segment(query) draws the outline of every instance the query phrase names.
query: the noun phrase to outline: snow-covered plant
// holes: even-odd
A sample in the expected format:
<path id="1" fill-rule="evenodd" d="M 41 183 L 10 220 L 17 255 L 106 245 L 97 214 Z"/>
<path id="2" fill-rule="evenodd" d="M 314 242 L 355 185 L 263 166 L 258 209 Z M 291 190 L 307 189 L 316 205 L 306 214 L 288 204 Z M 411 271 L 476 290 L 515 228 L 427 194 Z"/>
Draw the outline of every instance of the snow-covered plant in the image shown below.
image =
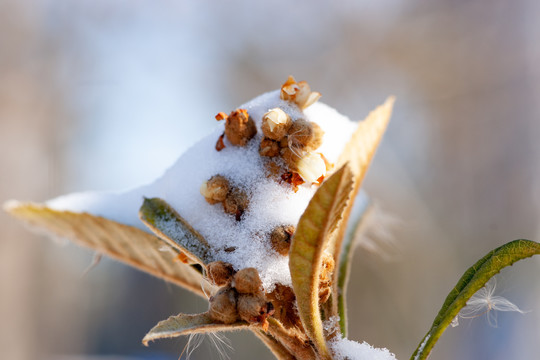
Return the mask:
<path id="1" fill-rule="evenodd" d="M 54 199 L 44 204 L 13 202 L 6 204 L 6 210 L 29 224 L 123 262 L 187 289 L 209 301 L 208 311 L 200 314 L 178 314 L 158 323 L 142 340 L 145 345 L 154 340 L 179 336 L 245 329 L 254 332 L 278 359 L 396 359 L 387 349 L 379 349 L 347 339 L 346 288 L 355 236 L 347 236 L 356 231 L 345 231 L 350 217 L 357 228 L 365 221 L 369 206 L 364 198 L 357 196 L 364 177 L 389 121 L 394 100 L 390 98 L 357 124 L 318 101 L 320 94 L 311 90 L 308 84 L 289 77 L 279 90 L 263 94 L 228 114 L 221 112 L 216 115 L 217 129 L 182 155 L 175 165 L 152 184 L 123 193 L 90 193 L 74 194 Z M 491 309 L 517 310 L 510 303 L 494 297 L 491 288 L 481 290 L 492 276 L 515 261 L 540 253 L 540 244 L 526 240 L 516 240 L 489 253 L 466 272 L 448 296 L 428 333 L 411 359 L 426 359 L 436 342 L 448 325 L 452 324 L 466 305 L 477 309 L 485 304 Z M 479 300 L 471 297 L 480 290 L 489 295 Z M 352 210 L 356 198 L 363 202 Z"/>

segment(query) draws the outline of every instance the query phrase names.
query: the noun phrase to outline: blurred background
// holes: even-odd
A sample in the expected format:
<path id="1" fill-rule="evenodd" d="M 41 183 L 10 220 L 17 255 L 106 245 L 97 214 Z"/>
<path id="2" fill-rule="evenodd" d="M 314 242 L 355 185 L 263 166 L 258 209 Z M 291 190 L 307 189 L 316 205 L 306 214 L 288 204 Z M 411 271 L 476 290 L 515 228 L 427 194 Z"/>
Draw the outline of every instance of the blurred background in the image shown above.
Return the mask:
<path id="1" fill-rule="evenodd" d="M 322 101 L 358 121 L 390 94 L 398 96 L 392 121 L 364 187 L 390 215 L 400 220 L 392 228 L 394 246 L 382 255 L 357 249 L 349 291 L 350 338 L 390 349 L 400 359 L 408 359 L 431 324 L 444 299 L 466 268 L 493 248 L 516 238 L 540 239 L 540 2 L 534 0 L 420 1 L 389 0 L 371 1 L 274 1 L 270 6 L 254 2 L 82 0 L 0 0 L 0 203 L 10 199 L 42 201 L 71 191 L 123 189 L 150 182 L 172 164 L 179 154 L 216 125 L 213 116 L 220 111 L 228 112 L 259 93 L 277 89 L 290 73 L 323 94 Z M 191 294 L 107 259 L 83 277 L 93 255 L 72 245 L 56 244 L 28 231 L 1 211 L 0 222 L 0 359 L 94 360 L 177 359 L 188 339 L 163 340 L 144 348 L 140 339 L 156 322 L 178 312 L 206 311 L 206 304 Z M 524 261 L 498 275 L 498 292 L 529 313 L 499 313 L 498 328 L 490 327 L 484 317 L 460 321 L 460 326 L 448 329 L 433 352 L 432 359 L 533 359 L 540 353 L 540 258 Z M 228 352 L 231 359 L 273 358 L 249 333 L 229 334 L 234 350 Z M 193 354 L 192 359 L 217 359 L 217 351 L 207 342 Z"/>

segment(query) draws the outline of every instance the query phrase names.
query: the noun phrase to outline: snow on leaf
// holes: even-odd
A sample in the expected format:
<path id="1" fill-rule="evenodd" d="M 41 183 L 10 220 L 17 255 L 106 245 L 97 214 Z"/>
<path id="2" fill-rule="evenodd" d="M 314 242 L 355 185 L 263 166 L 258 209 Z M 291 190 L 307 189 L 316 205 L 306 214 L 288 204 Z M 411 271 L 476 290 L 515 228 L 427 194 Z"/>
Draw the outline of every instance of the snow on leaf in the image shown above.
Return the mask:
<path id="1" fill-rule="evenodd" d="M 203 266 L 207 263 L 211 261 L 208 254 L 209 250 L 209 246 L 205 239 L 195 230 L 164 200 L 157 198 L 145 199 L 139 211 L 140 220 L 158 236 L 168 244 L 182 253 L 190 260 Z"/>

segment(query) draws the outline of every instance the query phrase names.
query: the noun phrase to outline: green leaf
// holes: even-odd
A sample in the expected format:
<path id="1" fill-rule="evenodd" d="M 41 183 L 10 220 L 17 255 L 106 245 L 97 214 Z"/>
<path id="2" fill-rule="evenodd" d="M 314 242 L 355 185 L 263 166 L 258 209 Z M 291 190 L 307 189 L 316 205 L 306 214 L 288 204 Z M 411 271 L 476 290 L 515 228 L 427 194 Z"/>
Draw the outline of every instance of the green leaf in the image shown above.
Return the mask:
<path id="1" fill-rule="evenodd" d="M 357 128 L 341 154 L 336 166 L 339 167 L 347 163 L 351 168 L 354 183 L 351 198 L 354 199 L 358 193 L 368 169 L 371 163 L 391 117 L 394 101 L 394 97 L 389 97 L 384 104 L 379 106 L 368 115 L 365 120 L 359 122 Z M 350 201 L 345 208 L 343 216 L 344 220 L 332 235 L 331 244 L 331 250 L 336 264 L 340 264 L 340 260 L 343 238 L 344 240 L 347 225 L 347 221 L 350 215 L 354 201 Z M 325 317 L 328 318 L 338 315 L 338 301 L 334 301 L 339 297 L 338 282 L 338 272 L 333 273 L 333 289 L 331 298 L 324 306 Z"/>
<path id="2" fill-rule="evenodd" d="M 87 213 L 76 213 L 68 211 L 58 211 L 39 204 L 12 201 L 5 205 L 5 210 L 12 215 L 33 227 L 44 231 L 49 235 L 68 239 L 81 246 L 86 247 L 132 266 L 138 269 L 183 287 L 205 298 L 205 293 L 213 293 L 215 288 L 207 282 L 203 281 L 202 274 L 190 265 L 184 264 L 177 260 L 178 253 L 176 249 L 168 248 L 167 251 L 163 251 L 164 242 L 155 236 L 135 227 L 129 226 L 101 217 L 91 215 Z"/>
<path id="3" fill-rule="evenodd" d="M 211 261 L 209 258 L 209 246 L 205 239 L 165 201 L 158 198 L 145 199 L 139 211 L 139 217 L 153 232 L 168 244 L 186 255 L 188 259 L 205 267 L 206 264 Z"/>
<path id="4" fill-rule="evenodd" d="M 490 252 L 467 270 L 447 297 L 442 307 L 434 321 L 429 331 L 423 339 L 411 358 L 411 360 L 420 360 L 427 359 L 434 346 L 442 334 L 448 326 L 466 304 L 469 299 L 489 281 L 492 277 L 498 273 L 505 267 L 509 266 L 518 261 L 532 256 L 540 254 L 540 244 L 529 240 L 515 240 L 495 249 Z"/>
<path id="5" fill-rule="evenodd" d="M 186 314 L 181 314 L 169 317 L 168 319 L 161 321 L 148 332 L 144 337 L 142 341 L 145 346 L 150 342 L 158 339 L 178 337 L 179 336 L 199 333 L 203 333 L 223 331 L 232 331 L 249 327 L 248 323 L 244 322 L 240 322 L 232 324 L 226 324 L 218 323 L 211 319 L 206 313 L 192 315 Z"/>
<path id="6" fill-rule="evenodd" d="M 354 244 L 357 237 L 355 235 L 362 231 L 365 226 L 372 211 L 373 207 L 371 202 L 367 201 L 359 211 L 354 225 L 350 227 L 342 244 L 342 248 L 338 270 L 338 307 L 339 321 L 341 332 L 344 337 L 347 337 L 347 311 L 346 300 L 347 288 L 352 260 L 354 252 Z"/>
<path id="7" fill-rule="evenodd" d="M 328 242 L 330 233 L 334 230 L 341 219 L 343 211 L 349 199 L 353 182 L 349 166 L 345 165 L 324 182 L 314 195 L 300 219 L 295 234 L 292 239 L 289 257 L 289 266 L 291 274 L 293 287 L 297 299 L 299 315 L 306 332 L 315 345 L 321 358 L 329 359 L 330 355 L 324 338 L 319 306 L 319 278 L 322 262 L 322 256 Z"/>

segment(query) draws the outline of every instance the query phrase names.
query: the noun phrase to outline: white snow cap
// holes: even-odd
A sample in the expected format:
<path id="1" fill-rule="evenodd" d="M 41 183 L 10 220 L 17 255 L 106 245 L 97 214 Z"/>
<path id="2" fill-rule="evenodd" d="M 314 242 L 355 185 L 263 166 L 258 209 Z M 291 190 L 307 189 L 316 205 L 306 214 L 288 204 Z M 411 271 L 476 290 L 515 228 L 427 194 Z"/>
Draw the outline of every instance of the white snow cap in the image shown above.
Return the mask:
<path id="1" fill-rule="evenodd" d="M 213 250 L 212 257 L 216 260 L 230 262 L 237 270 L 251 266 L 258 269 L 265 291 L 271 291 L 277 283 L 292 285 L 288 265 L 288 256 L 281 255 L 272 249 L 269 239 L 270 232 L 278 225 L 296 225 L 318 186 L 310 182 L 299 185 L 296 192 L 289 183 L 282 181 L 280 175 L 270 174 L 268 166 L 269 158 L 259 155 L 259 146 L 263 137 L 261 125 L 263 115 L 273 108 L 280 108 L 294 120 L 303 119 L 318 124 L 324 132 L 322 144 L 311 152 L 323 154 L 330 163 L 335 163 L 357 125 L 327 105 L 317 102 L 302 110 L 294 102 L 281 100 L 279 90 L 264 94 L 239 107 L 247 111 L 257 127 L 257 134 L 244 146 L 234 146 L 225 138 L 225 148 L 220 151 L 216 151 L 216 142 L 224 131 L 224 122 L 218 122 L 214 131 L 185 152 L 163 176 L 150 184 L 133 190 L 119 193 L 79 193 L 60 197 L 49 201 L 47 205 L 54 209 L 89 213 L 149 231 L 138 218 L 138 211 L 145 197 L 149 198 L 158 197 L 166 201 L 205 238 Z M 221 204 L 210 205 L 199 192 L 201 184 L 217 174 L 227 178 L 232 185 L 246 192 L 249 197 L 249 206 L 238 222 L 233 215 L 225 213 Z"/>

